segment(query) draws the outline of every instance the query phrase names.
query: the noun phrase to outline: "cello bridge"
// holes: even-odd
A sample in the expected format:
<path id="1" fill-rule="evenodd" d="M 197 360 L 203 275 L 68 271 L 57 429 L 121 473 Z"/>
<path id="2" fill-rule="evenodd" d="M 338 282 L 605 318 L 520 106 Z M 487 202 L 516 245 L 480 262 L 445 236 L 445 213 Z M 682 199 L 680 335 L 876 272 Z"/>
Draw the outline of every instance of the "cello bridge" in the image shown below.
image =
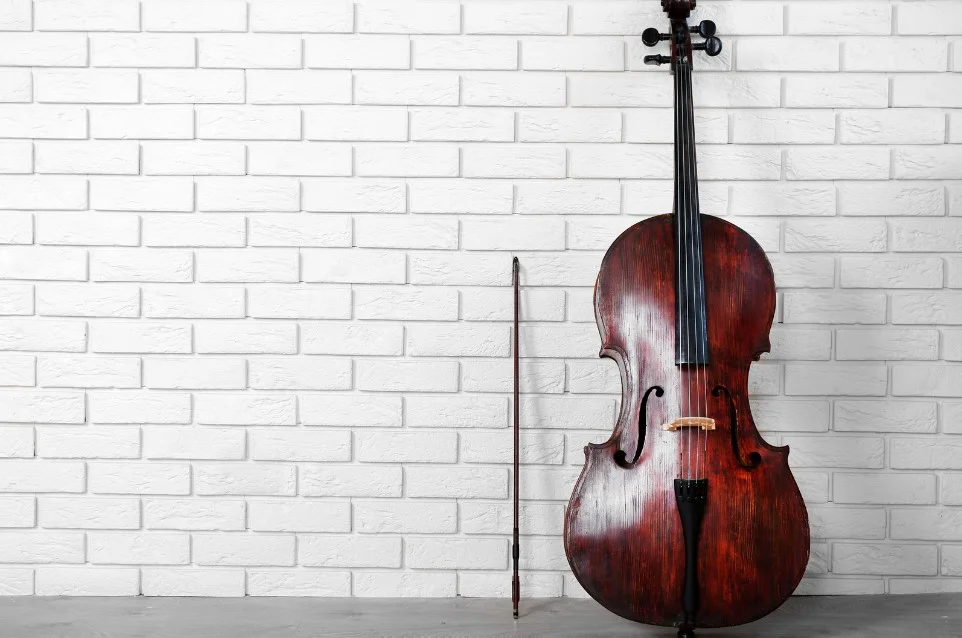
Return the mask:
<path id="1" fill-rule="evenodd" d="M 697 428 L 707 431 L 716 429 L 715 419 L 704 417 L 682 417 L 673 420 L 669 423 L 665 423 L 662 427 L 664 431 L 676 431 L 686 427 Z"/>

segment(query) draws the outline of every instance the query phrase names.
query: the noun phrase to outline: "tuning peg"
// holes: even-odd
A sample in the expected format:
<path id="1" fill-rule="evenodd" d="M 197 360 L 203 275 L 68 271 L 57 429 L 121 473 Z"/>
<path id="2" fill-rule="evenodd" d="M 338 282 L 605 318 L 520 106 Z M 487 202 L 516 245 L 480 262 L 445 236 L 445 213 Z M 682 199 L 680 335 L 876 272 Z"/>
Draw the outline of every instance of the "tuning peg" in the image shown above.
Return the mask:
<path id="1" fill-rule="evenodd" d="M 650 55 L 645 57 L 643 62 L 647 65 L 659 65 L 671 62 L 671 59 L 669 56 L 661 55 Z"/>
<path id="2" fill-rule="evenodd" d="M 706 39 L 714 36 L 716 32 L 716 24 L 710 20 L 703 20 L 696 26 L 689 26 L 689 31 L 693 33 L 697 33 Z"/>
<path id="3" fill-rule="evenodd" d="M 643 31 L 642 38 L 643 43 L 647 46 L 650 47 L 656 46 L 659 42 L 670 39 L 670 34 L 662 34 L 655 28 L 648 28 Z"/>
<path id="4" fill-rule="evenodd" d="M 704 50 L 710 57 L 714 57 L 720 54 L 722 50 L 722 41 L 718 38 L 713 36 L 706 39 L 706 41 L 701 43 L 694 43 L 692 46 L 693 50 Z"/>

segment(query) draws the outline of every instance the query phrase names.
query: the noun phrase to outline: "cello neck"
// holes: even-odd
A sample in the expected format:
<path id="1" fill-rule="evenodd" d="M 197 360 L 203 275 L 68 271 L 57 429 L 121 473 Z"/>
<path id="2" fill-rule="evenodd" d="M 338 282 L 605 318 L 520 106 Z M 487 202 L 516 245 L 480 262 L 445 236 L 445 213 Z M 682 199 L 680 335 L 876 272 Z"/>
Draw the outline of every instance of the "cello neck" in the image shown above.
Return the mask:
<path id="1" fill-rule="evenodd" d="M 697 177 L 690 47 L 691 43 L 687 27 L 672 27 L 677 41 L 673 42 L 674 60 L 674 217 L 677 248 L 676 275 L 676 365 L 706 365 L 709 360 L 701 223 Z"/>

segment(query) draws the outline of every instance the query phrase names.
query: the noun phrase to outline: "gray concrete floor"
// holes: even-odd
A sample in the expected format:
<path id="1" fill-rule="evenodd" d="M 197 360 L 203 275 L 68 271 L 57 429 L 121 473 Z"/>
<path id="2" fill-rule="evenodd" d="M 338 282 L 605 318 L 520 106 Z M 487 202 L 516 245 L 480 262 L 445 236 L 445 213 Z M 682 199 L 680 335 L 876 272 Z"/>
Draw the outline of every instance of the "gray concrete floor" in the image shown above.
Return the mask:
<path id="1" fill-rule="evenodd" d="M 307 638 L 320 637 L 436 638 L 529 637 L 576 638 L 674 638 L 674 631 L 635 624 L 616 617 L 590 600 L 550 599 L 523 602 L 521 619 L 513 622 L 508 600 L 452 599 L 445 600 L 257 598 L 223 599 L 174 598 L 53 598 L 29 597 L 0 599 L 0 638 Z M 915 596 L 820 597 L 792 598 L 779 611 L 753 624 L 724 630 L 698 631 L 707 638 L 959 638 L 962 634 L 962 594 L 938 594 Z"/>

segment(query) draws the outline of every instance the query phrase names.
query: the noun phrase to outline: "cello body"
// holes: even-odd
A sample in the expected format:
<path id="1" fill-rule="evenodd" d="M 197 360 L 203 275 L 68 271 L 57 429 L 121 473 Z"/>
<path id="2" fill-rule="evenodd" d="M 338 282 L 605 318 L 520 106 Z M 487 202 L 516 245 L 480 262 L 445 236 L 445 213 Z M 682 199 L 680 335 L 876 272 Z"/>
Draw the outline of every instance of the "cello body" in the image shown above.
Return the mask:
<path id="1" fill-rule="evenodd" d="M 611 438 L 603 444 L 588 444 L 584 469 L 574 488 L 566 516 L 564 538 L 570 567 L 586 591 L 611 611 L 629 619 L 653 625 L 678 626 L 684 623 L 682 603 L 686 547 L 671 481 L 682 473 L 692 440 L 661 425 L 669 420 L 669 407 L 690 391 L 696 372 L 675 366 L 675 241 L 670 215 L 661 215 L 633 225 L 616 240 L 604 258 L 595 288 L 595 313 L 602 341 L 602 355 L 618 362 L 623 384 L 622 410 Z M 707 369 L 706 403 L 717 428 L 701 438 L 711 470 L 698 554 L 699 597 L 698 627 L 720 627 L 741 624 L 760 618 L 781 605 L 798 585 L 809 559 L 809 529 L 806 508 L 787 463 L 788 448 L 768 445 L 757 432 L 748 404 L 748 375 L 751 362 L 769 350 L 769 332 L 775 309 L 774 275 L 763 251 L 746 232 L 719 218 L 703 215 L 705 290 L 709 307 L 708 342 L 714 357 Z M 663 388 L 663 396 L 650 393 L 642 414 L 643 395 L 652 387 Z M 639 449 L 637 461 L 627 464 Z"/>
<path id="2" fill-rule="evenodd" d="M 695 0 L 661 0 L 672 26 L 668 35 L 649 28 L 642 37 L 648 47 L 670 40 L 672 56 L 646 56 L 646 64 L 671 64 L 675 85 L 675 200 L 673 213 L 649 218 L 630 227 L 615 240 L 604 257 L 595 286 L 595 315 L 601 338 L 601 356 L 614 359 L 620 368 L 623 392 L 620 415 L 608 442 L 586 446 L 586 462 L 567 507 L 564 534 L 565 550 L 574 575 L 589 594 L 615 614 L 647 624 L 677 627 L 680 638 L 692 638 L 697 627 L 722 627 L 748 623 L 773 611 L 791 595 L 803 576 L 809 557 L 810 532 L 804 502 L 788 465 L 788 448 L 769 445 L 758 433 L 749 407 L 748 388 L 750 364 L 770 349 L 769 335 L 777 301 L 773 272 L 764 251 L 749 234 L 723 219 L 699 214 L 691 77 L 693 50 L 718 55 L 722 45 L 710 20 L 693 27 L 686 22 Z M 706 38 L 706 42 L 692 45 L 692 32 Z"/>

